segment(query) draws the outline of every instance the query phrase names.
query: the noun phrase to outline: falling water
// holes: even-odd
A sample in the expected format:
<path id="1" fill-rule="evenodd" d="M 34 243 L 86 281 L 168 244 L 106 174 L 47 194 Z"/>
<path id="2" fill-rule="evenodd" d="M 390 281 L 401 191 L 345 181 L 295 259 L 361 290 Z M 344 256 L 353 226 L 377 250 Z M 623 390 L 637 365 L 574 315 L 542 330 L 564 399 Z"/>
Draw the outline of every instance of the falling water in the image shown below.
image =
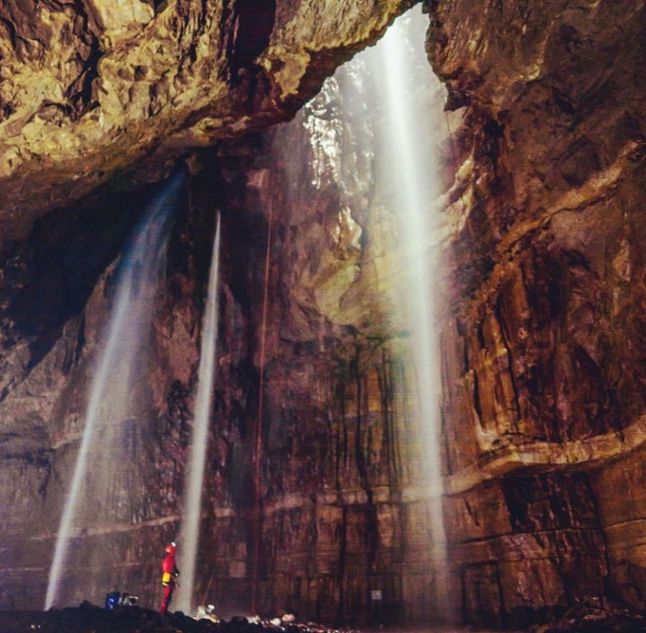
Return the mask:
<path id="1" fill-rule="evenodd" d="M 220 218 L 218 214 L 209 276 L 207 297 L 202 329 L 201 352 L 195 414 L 189 461 L 182 520 L 182 529 L 179 540 L 182 572 L 182 583 L 178 589 L 177 608 L 185 612 L 191 612 L 199 536 L 203 479 L 208 437 L 208 431 L 212 406 L 213 384 L 218 323 L 217 299 L 220 238 Z"/>
<path id="2" fill-rule="evenodd" d="M 368 68 L 372 71 L 377 89 L 377 106 L 383 109 L 384 116 L 381 128 L 383 151 L 382 171 L 391 189 L 390 202 L 397 213 L 403 250 L 401 263 L 406 273 L 405 291 L 415 373 L 419 426 L 424 453 L 424 464 L 430 502 L 430 531 L 432 572 L 435 578 L 434 613 L 439 620 L 449 618 L 446 590 L 446 545 L 442 509 L 442 479 L 440 467 L 440 446 L 439 413 L 440 379 L 435 327 L 435 304 L 433 294 L 433 280 L 438 264 L 434 242 L 434 225 L 437 221 L 433 208 L 439 195 L 438 170 L 435 148 L 442 108 L 429 108 L 428 103 L 420 104 L 418 97 L 423 94 L 428 98 L 428 87 L 439 89 L 439 82 L 433 75 L 419 44 L 423 44 L 426 23 L 420 8 L 416 7 L 396 21 L 368 57 Z"/>
<path id="3" fill-rule="evenodd" d="M 143 494 L 145 482 L 137 479 L 128 468 L 138 457 L 137 452 L 142 443 L 137 418 L 141 407 L 137 384 L 143 382 L 139 373 L 143 346 L 149 333 L 158 278 L 164 258 L 171 217 L 184 177 L 178 172 L 167 184 L 150 206 L 128 245 L 120 263 L 113 308 L 100 349 L 94 375 L 89 390 L 83 435 L 60 523 L 45 601 L 45 610 L 61 600 L 63 580 L 70 553 L 71 540 L 93 520 L 102 519 L 132 521 L 134 512 L 132 494 Z M 91 570 L 87 568 L 86 589 L 91 585 Z M 106 584 L 105 569 L 101 569 L 102 577 L 98 582 Z"/>

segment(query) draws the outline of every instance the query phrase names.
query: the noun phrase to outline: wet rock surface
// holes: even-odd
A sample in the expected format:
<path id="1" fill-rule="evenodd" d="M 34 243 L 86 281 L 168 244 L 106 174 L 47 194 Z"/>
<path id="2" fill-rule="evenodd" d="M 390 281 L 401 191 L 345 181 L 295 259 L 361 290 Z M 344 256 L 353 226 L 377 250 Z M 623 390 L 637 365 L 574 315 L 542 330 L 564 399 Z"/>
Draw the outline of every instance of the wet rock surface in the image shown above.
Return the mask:
<path id="1" fill-rule="evenodd" d="M 447 82 L 454 156 L 454 178 L 449 188 L 447 214 L 453 229 L 447 254 L 452 270 L 443 338 L 447 495 L 445 507 L 453 561 L 453 587 L 461 595 L 467 621 L 512 626 L 590 595 L 611 595 L 644 609 L 644 476 L 644 320 L 643 195 L 646 86 L 637 59 L 643 52 L 645 3 L 636 1 L 615 7 L 595 2 L 482 2 L 458 2 L 431 2 L 432 25 L 428 48 L 435 69 Z"/>

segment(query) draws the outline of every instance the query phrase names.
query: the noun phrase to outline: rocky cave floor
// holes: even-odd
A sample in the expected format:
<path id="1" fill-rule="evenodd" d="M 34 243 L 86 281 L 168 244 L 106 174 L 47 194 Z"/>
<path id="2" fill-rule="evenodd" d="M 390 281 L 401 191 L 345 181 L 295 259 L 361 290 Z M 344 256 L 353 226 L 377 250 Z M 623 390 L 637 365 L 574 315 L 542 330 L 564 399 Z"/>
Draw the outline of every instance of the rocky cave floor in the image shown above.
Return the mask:
<path id="1" fill-rule="evenodd" d="M 288 623 L 257 619 L 253 622 L 244 617 L 234 617 L 229 620 L 213 621 L 209 619 L 194 619 L 179 612 L 168 614 L 164 620 L 157 612 L 137 607 L 119 607 L 111 612 L 88 603 L 60 610 L 52 609 L 46 612 L 10 611 L 0 611 L 0 633 L 219 633 L 350 633 L 422 633 L 429 631 L 436 633 L 484 633 L 484 629 L 476 629 L 469 627 L 440 627 L 436 629 L 429 627 L 396 628 L 379 626 L 365 626 L 358 629 L 339 629 L 313 623 Z M 646 632 L 646 614 L 619 608 L 602 608 L 583 605 L 571 609 L 559 620 L 550 624 L 529 627 L 528 633 L 631 633 Z"/>

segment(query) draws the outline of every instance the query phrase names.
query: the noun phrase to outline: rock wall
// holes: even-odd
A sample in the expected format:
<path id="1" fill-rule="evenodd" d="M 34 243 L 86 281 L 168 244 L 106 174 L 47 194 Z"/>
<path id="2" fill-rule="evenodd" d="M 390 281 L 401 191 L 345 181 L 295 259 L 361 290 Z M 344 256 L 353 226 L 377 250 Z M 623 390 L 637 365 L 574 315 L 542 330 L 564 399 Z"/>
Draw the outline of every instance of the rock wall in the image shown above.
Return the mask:
<path id="1" fill-rule="evenodd" d="M 622 600 L 643 609 L 646 586 L 643 539 L 644 519 L 644 336 L 645 265 L 641 252 L 644 161 L 644 3 L 494 1 L 432 0 L 428 46 L 432 63 L 448 88 L 450 142 L 442 148 L 447 186 L 443 242 L 450 273 L 439 281 L 447 302 L 441 320 L 444 511 L 451 563 L 449 591 L 467 623 L 517 627 L 546 618 L 587 597 Z M 160 548 L 177 534 L 199 349 L 200 323 L 215 211 L 222 212 L 223 236 L 220 342 L 197 592 L 225 615 L 249 609 L 253 593 L 260 611 L 294 610 L 303 617 L 357 621 L 393 619 L 427 620 L 437 614 L 432 556 L 428 546 L 429 513 L 421 478 L 423 457 L 417 444 L 407 336 L 391 313 L 397 250 L 386 245 L 395 228 L 363 141 L 373 142 L 375 121 L 360 110 L 345 124 L 338 113 L 357 77 L 338 77 L 289 125 L 223 142 L 199 155 L 200 168 L 183 195 L 153 322 L 154 345 L 145 359 L 148 430 L 140 473 L 150 484 L 143 507 L 128 521 L 87 525 L 76 535 L 64 600 L 100 599 L 113 586 L 139 594 L 144 605 L 157 605 Z M 134 183 L 156 178 L 172 158 L 189 148 L 246 132 L 281 117 L 312 94 L 336 62 L 372 37 L 407 3 L 379 6 L 369 20 L 352 21 L 322 4 L 267 4 L 259 24 L 247 4 L 123 3 L 128 11 L 111 16 L 106 3 L 8 2 L 0 9 L 3 64 L 0 94 L 5 167 L 0 185 L 6 203 L 0 247 L 0 433 L 2 526 L 0 604 L 4 608 L 41 607 L 66 484 L 77 451 L 88 379 L 113 292 L 115 262 L 151 188 L 133 189 L 128 164 L 145 156 Z M 153 39 L 137 37 L 142 28 L 181 52 L 171 71 L 146 48 Z M 48 63 L 50 38 L 68 47 L 65 67 Z M 20 64 L 38 69 L 39 81 L 21 85 Z M 210 66 L 209 37 L 226 59 L 223 67 Z M 236 21 L 240 40 L 223 38 Z M 311 10 L 322 30 L 306 28 Z M 210 90 L 192 81 L 204 75 Z M 77 202 L 52 210 L 63 199 Z"/>
<path id="2" fill-rule="evenodd" d="M 262 609 L 284 609 L 319 619 L 351 622 L 427 620 L 439 611 L 433 601 L 435 581 L 428 535 L 430 527 L 428 498 L 423 489 L 420 447 L 410 390 L 413 381 L 406 338 L 393 329 L 393 297 L 384 289 L 397 283 L 394 210 L 385 207 L 375 166 L 377 112 L 366 112 L 374 104 L 360 67 L 340 71 L 289 125 L 281 125 L 261 138 L 263 145 L 250 154 L 247 145 L 239 149 L 242 156 L 222 155 L 226 185 L 223 206 L 230 213 L 253 218 L 264 230 L 243 240 L 257 249 L 246 256 L 253 346 L 252 366 L 262 372 L 253 386 L 263 390 L 244 406 L 249 452 L 258 451 L 262 465 L 257 475 L 247 472 L 247 509 L 251 530 L 246 544 L 248 577 L 254 575 L 254 547 L 258 547 L 258 601 Z M 224 594 L 231 581 L 224 572 L 214 577 L 215 595 Z M 213 543 L 226 541 L 227 519 L 213 525 Z M 262 518 L 255 526 L 252 505 L 254 494 L 262 503 Z"/>
<path id="3" fill-rule="evenodd" d="M 3 507 L 13 508 L 6 520 L 1 604 L 7 608 L 40 607 L 65 493 L 78 448 L 93 364 L 114 292 L 115 270 L 123 245 L 152 188 L 140 185 L 160 177 L 178 155 L 291 116 L 341 60 L 375 38 L 408 2 L 341 7 L 334 3 L 268 3 L 256 8 L 247 3 L 135 2 L 119 3 L 8 2 L 0 10 L 2 69 L 0 136 L 3 158 L 0 185 L 4 201 L 0 244 L 2 313 L 1 396 L 4 494 Z M 78 529 L 62 601 L 100 600 L 113 584 L 139 594 L 146 605 L 157 601 L 158 549 L 176 535 L 195 380 L 203 286 L 214 207 L 226 204 L 239 211 L 225 217 L 225 234 L 232 246 L 224 267 L 221 378 L 216 407 L 222 421 L 215 432 L 210 478 L 212 513 L 208 513 L 209 553 L 202 564 L 206 592 L 214 582 L 223 609 L 248 609 L 250 574 L 257 573 L 259 518 L 251 531 L 249 521 L 259 489 L 252 470 L 255 411 L 258 401 L 258 342 L 266 214 L 252 201 L 265 169 L 247 163 L 259 149 L 254 139 L 243 142 L 238 156 L 236 145 L 203 155 L 204 171 L 189 187 L 169 252 L 169 262 L 154 318 L 152 352 L 140 360 L 149 384 L 136 386 L 147 394 L 140 478 L 149 482 L 143 506 L 128 521 L 96 522 Z M 358 260 L 357 225 L 345 207 L 324 218 L 324 226 L 311 221 L 313 247 L 332 230 L 336 241 L 327 252 L 321 279 L 328 279 L 340 261 L 342 283 Z M 365 429 L 355 437 L 344 427 L 344 454 L 355 457 L 351 488 L 360 484 L 359 518 L 343 519 L 375 534 L 375 507 L 364 508 L 368 474 L 360 443 L 373 432 Z M 315 571 L 303 573 L 302 611 L 332 617 L 330 604 L 314 608 L 326 588 Z M 319 321 L 331 347 L 345 327 L 328 325 L 306 305 L 293 318 L 292 330 L 315 329 L 308 320 Z M 351 334 L 350 352 L 340 343 L 339 364 L 373 366 L 356 350 L 371 345 Z M 305 446 L 313 437 L 304 432 L 297 449 L 299 464 L 288 480 L 313 467 Z M 341 614 L 367 611 L 365 581 L 352 604 L 342 600 Z M 355 367 L 347 380 L 358 386 L 368 379 Z M 294 346 L 313 347 L 311 332 Z M 308 490 L 319 493 L 312 470 Z M 282 488 L 282 483 L 266 476 L 267 486 Z M 264 604 L 275 599 L 263 588 Z M 276 330 L 276 313 L 266 329 Z M 365 385 L 356 387 L 361 394 L 372 393 Z M 267 397 L 267 409 L 278 406 Z M 319 364 L 329 366 L 328 354 Z"/>
<path id="4" fill-rule="evenodd" d="M 182 197 L 153 321 L 153 345 L 141 362 L 146 404 L 137 426 L 148 430 L 141 437 L 135 486 L 144 486 L 144 503 L 125 516 L 120 508 L 109 521 L 99 515 L 76 530 L 60 603 L 99 602 L 112 587 L 138 594 L 143 605 L 155 607 L 159 597 L 159 558 L 164 544 L 177 536 L 196 379 L 201 316 L 215 212 L 222 214 L 220 325 L 213 425 L 210 440 L 197 595 L 223 615 L 250 611 L 253 592 L 257 608 L 268 615 L 288 609 L 303 617 L 351 622 L 429 619 L 437 610 L 432 600 L 436 584 L 428 548 L 429 511 L 423 485 L 415 416 L 407 389 L 411 389 L 408 342 L 401 323 L 393 324 L 391 295 L 373 291 L 398 284 L 393 218 L 375 174 L 375 131 L 380 112 L 369 113 L 365 75 L 347 70 L 325 84 L 322 93 L 289 124 L 220 145 L 192 160 L 197 169 Z M 4 608 L 41 607 L 63 502 L 78 448 L 92 364 L 114 295 L 115 261 L 151 190 L 123 193 L 116 184 L 78 206 L 52 213 L 39 220 L 29 240 L 6 242 L 3 250 L 5 367 L 0 417 L 7 421 L 3 438 L 6 506 L 14 505 L 16 514 L 2 526 L 6 537 L 1 603 Z"/>
<path id="5" fill-rule="evenodd" d="M 643 607 L 643 509 L 640 495 L 644 437 L 644 261 L 641 253 L 644 161 L 644 79 L 638 68 L 644 45 L 644 3 L 632 2 L 618 6 L 595 2 L 549 2 L 538 5 L 521 2 L 431 2 L 432 28 L 428 43 L 433 66 L 447 84 L 453 117 L 454 177 L 448 196 L 450 221 L 454 227 L 448 252 L 453 273 L 443 339 L 448 494 L 446 512 L 454 564 L 453 583 L 468 621 L 520 626 L 539 614 L 554 612 L 588 596 L 605 596 Z"/>
<path id="6" fill-rule="evenodd" d="M 42 608 L 63 503 L 70 483 L 86 413 L 88 387 L 94 373 L 94 361 L 114 292 L 114 262 L 152 190 L 148 189 L 135 194 L 120 195 L 110 191 L 84 206 L 53 213 L 37 224 L 29 241 L 15 242 L 3 252 L 3 309 L 2 334 L 5 367 L 2 403 L 3 507 L 8 509 L 4 526 L 2 608 Z M 141 588 L 141 573 L 157 576 L 156 544 L 167 537 L 167 522 L 176 518 L 177 483 L 184 457 L 177 442 L 184 413 L 176 403 L 177 384 L 190 379 L 191 364 L 197 359 L 196 332 L 190 329 L 198 317 L 199 277 L 188 279 L 185 248 L 168 280 L 176 304 L 159 309 L 162 328 L 156 337 L 177 351 L 162 352 L 157 344 L 154 362 L 149 356 L 140 360 L 150 373 L 151 383 L 146 401 L 150 413 L 141 420 L 147 430 L 140 456 L 127 455 L 129 460 L 140 460 L 139 479 L 130 483 L 140 491 L 142 479 L 155 485 L 146 487 L 147 499 L 133 516 L 115 518 L 107 524 L 99 520 L 99 508 L 110 500 L 97 498 L 97 521 L 83 526 L 72 543 L 72 572 L 66 580 L 64 601 L 92 600 L 98 602 L 113 583 Z M 186 231 L 186 205 L 184 201 L 184 223 L 178 225 Z"/>

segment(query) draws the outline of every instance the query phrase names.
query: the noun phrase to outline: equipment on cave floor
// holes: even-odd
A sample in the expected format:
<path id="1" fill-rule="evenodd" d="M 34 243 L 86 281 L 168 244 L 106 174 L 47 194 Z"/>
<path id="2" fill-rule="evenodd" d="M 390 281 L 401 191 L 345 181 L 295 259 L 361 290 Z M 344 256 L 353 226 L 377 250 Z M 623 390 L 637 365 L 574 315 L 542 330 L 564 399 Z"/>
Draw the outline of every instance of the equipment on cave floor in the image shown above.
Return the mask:
<path id="1" fill-rule="evenodd" d="M 215 607 L 212 603 L 205 606 L 203 605 L 198 606 L 196 613 L 196 619 L 206 619 L 210 620 L 216 623 L 221 621 L 215 612 Z"/>
<path id="2" fill-rule="evenodd" d="M 106 594 L 105 605 L 105 610 L 114 610 L 117 606 L 128 607 L 136 606 L 139 600 L 138 596 L 130 594 L 126 592 L 122 593 L 116 590 L 115 590 Z"/>

